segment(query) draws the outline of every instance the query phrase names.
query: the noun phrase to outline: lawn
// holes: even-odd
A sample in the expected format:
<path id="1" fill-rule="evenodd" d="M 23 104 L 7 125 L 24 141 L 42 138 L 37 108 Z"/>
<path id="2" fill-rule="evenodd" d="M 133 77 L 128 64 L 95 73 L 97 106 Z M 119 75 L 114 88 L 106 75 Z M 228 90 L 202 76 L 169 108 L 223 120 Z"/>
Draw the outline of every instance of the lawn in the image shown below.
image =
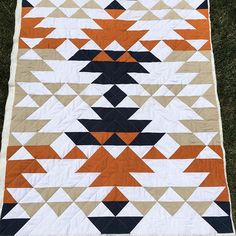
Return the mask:
<path id="1" fill-rule="evenodd" d="M 224 139 L 224 144 L 226 152 L 228 181 L 231 191 L 231 195 L 233 208 L 234 222 L 236 222 L 236 104 L 236 42 L 236 36 L 235 32 L 236 22 L 236 4 L 235 0 L 211 0 L 211 10 L 212 32 L 212 36 L 218 84 L 218 92 L 221 105 L 221 111 L 223 123 Z M 8 92 L 8 83 L 10 67 L 10 55 L 12 47 L 12 41 L 14 30 L 14 15 L 16 0 L 0 0 L 0 73 L 0 131 L 1 133 L 3 123 L 5 104 Z"/>

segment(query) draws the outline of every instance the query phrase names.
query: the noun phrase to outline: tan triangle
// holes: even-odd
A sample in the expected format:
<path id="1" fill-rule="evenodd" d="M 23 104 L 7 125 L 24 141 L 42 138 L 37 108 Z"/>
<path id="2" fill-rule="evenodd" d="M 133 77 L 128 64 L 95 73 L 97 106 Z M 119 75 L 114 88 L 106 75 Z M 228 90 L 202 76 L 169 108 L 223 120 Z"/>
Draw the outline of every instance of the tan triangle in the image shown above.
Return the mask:
<path id="1" fill-rule="evenodd" d="M 140 107 L 151 97 L 149 96 L 128 96 Z"/>
<path id="2" fill-rule="evenodd" d="M 182 17 L 181 17 L 173 10 L 172 10 L 168 12 L 163 19 L 182 19 Z"/>
<path id="3" fill-rule="evenodd" d="M 168 188 L 166 187 L 148 187 L 144 188 L 156 199 L 154 200 L 158 200 L 157 201 L 161 198 Z"/>
<path id="4" fill-rule="evenodd" d="M 47 17 L 61 18 L 67 17 L 61 10 L 57 8 L 58 9 L 56 9 Z"/>
<path id="5" fill-rule="evenodd" d="M 210 206 L 212 203 L 213 202 L 187 202 L 199 215 L 203 215 Z"/>
<path id="6" fill-rule="evenodd" d="M 16 117 L 20 118 L 20 120 L 24 120 L 28 118 L 31 114 L 35 112 L 38 108 L 33 108 L 29 107 L 31 108 L 25 107 L 15 107 L 13 110 L 12 115 L 13 117 L 17 116 Z"/>
<path id="7" fill-rule="evenodd" d="M 98 9 L 101 9 L 101 7 L 94 1 L 92 0 L 90 1 L 83 6 L 82 8 Z"/>
<path id="8" fill-rule="evenodd" d="M 183 202 L 158 202 L 169 214 L 173 216 L 182 206 L 185 203 Z"/>
<path id="9" fill-rule="evenodd" d="M 196 52 L 194 51 L 174 51 L 163 61 L 168 62 L 184 61 L 184 62 L 186 61 Z"/>
<path id="10" fill-rule="evenodd" d="M 208 121 L 215 121 L 215 117 L 218 117 L 218 110 L 215 108 L 193 108 L 193 112 L 194 111 L 205 120 Z"/>
<path id="11" fill-rule="evenodd" d="M 156 85 L 146 84 L 142 84 L 142 87 L 151 95 L 152 95 L 162 86 L 160 85 Z"/>
<path id="12" fill-rule="evenodd" d="M 87 216 L 98 206 L 100 202 L 76 202 L 76 204 L 85 214 Z"/>
<path id="13" fill-rule="evenodd" d="M 42 106 L 48 99 L 52 97 L 51 95 L 31 95 L 31 98 L 40 106 Z"/>
<path id="14" fill-rule="evenodd" d="M 36 135 L 28 141 L 25 145 L 29 146 L 42 145 L 50 145 L 62 134 L 60 133 L 36 133 Z"/>
<path id="15" fill-rule="evenodd" d="M 146 202 L 142 201 L 144 202 L 132 202 L 133 205 L 144 215 L 146 215 L 149 211 L 155 204 L 157 202 Z"/>
<path id="16" fill-rule="evenodd" d="M 212 54 L 210 50 L 205 50 L 207 51 L 201 51 L 201 54 L 204 56 L 210 61 L 212 60 Z"/>
<path id="17" fill-rule="evenodd" d="M 171 8 L 162 1 L 159 1 L 157 4 L 152 7 L 152 10 L 158 10 L 169 9 Z"/>
<path id="18" fill-rule="evenodd" d="M 34 49 L 35 52 L 44 60 L 64 60 L 64 57 L 58 52 L 54 49 Z"/>
<path id="19" fill-rule="evenodd" d="M 197 96 L 179 96 L 178 99 L 179 99 L 188 106 L 190 107 L 200 98 Z"/>
<path id="20" fill-rule="evenodd" d="M 173 190 L 185 200 L 187 200 L 192 194 L 196 189 L 195 187 L 172 187 Z"/>
<path id="21" fill-rule="evenodd" d="M 191 144 L 192 145 L 203 145 L 203 142 L 198 139 L 194 134 L 190 133 L 173 133 L 168 135 L 172 136 L 170 137 L 172 138 L 180 145 L 189 145 L 190 142 Z"/>
<path id="22" fill-rule="evenodd" d="M 9 146 L 21 146 L 22 144 L 11 134 L 9 138 Z"/>
<path id="23" fill-rule="evenodd" d="M 26 120 L 22 121 L 24 122 L 12 122 L 11 127 L 11 132 L 31 132 L 40 130 L 44 126 L 48 123 L 48 120 L 32 120 L 34 121 Z"/>
<path id="24" fill-rule="evenodd" d="M 212 72 L 202 72 L 198 74 L 190 83 L 191 84 L 206 84 L 206 81 L 210 81 L 209 82 L 213 83 L 213 77 Z"/>
<path id="25" fill-rule="evenodd" d="M 73 15 L 72 16 L 73 18 L 77 18 L 86 19 L 91 18 L 81 9 L 80 9 Z"/>
<path id="26" fill-rule="evenodd" d="M 47 0 L 42 0 L 39 2 L 40 3 L 35 6 L 38 7 L 55 7 L 55 5 L 53 5 L 51 1 Z"/>
<path id="27" fill-rule="evenodd" d="M 89 84 L 70 84 L 70 86 L 78 95 L 84 90 L 88 87 Z"/>
<path id="28" fill-rule="evenodd" d="M 128 10 L 139 10 L 144 11 L 142 10 L 146 10 L 148 9 L 144 6 L 138 1 L 136 2 L 134 2 L 136 3 L 132 5 Z"/>
<path id="29" fill-rule="evenodd" d="M 166 86 L 170 91 L 176 95 L 180 93 L 179 92 L 183 89 L 183 85 L 182 85 L 176 84 L 178 85 L 166 85 Z"/>
<path id="30" fill-rule="evenodd" d="M 159 102 L 163 107 L 165 107 L 173 100 L 174 96 L 154 96 L 155 100 Z"/>
<path id="31" fill-rule="evenodd" d="M 58 216 L 62 215 L 67 208 L 73 203 L 70 202 L 52 202 L 48 203 L 48 204 L 57 215 Z"/>
<path id="32" fill-rule="evenodd" d="M 45 84 L 45 88 L 46 86 L 48 90 L 53 94 L 59 90 L 62 86 L 62 84 L 58 83 L 45 83 L 44 86 Z"/>
<path id="33" fill-rule="evenodd" d="M 66 106 L 73 100 L 75 100 L 73 99 L 77 96 L 75 95 L 56 95 L 55 97 L 65 106 Z"/>
<path id="34" fill-rule="evenodd" d="M 80 187 L 69 187 L 67 188 L 63 188 L 64 191 L 68 194 L 70 198 L 74 201 L 79 197 L 86 188 Z"/>
<path id="35" fill-rule="evenodd" d="M 149 12 L 146 13 L 141 19 L 141 20 L 146 21 L 150 21 L 160 19 L 158 17 L 153 14 L 153 13 L 149 11 Z"/>
<path id="36" fill-rule="evenodd" d="M 35 188 L 36 190 L 42 197 L 45 201 L 48 201 L 59 188 L 57 187 L 50 187 L 46 188 Z"/>
<path id="37" fill-rule="evenodd" d="M 20 205 L 26 212 L 30 217 L 33 217 L 44 204 L 45 203 L 21 203 Z"/>
<path id="38" fill-rule="evenodd" d="M 178 9 L 194 9 L 184 0 L 180 2 L 173 8 Z"/>
<path id="39" fill-rule="evenodd" d="M 65 8 L 78 8 L 78 5 L 72 0 L 67 0 L 61 5 L 60 6 L 60 7 Z"/>
<path id="40" fill-rule="evenodd" d="M 102 98 L 101 97 L 100 95 L 95 96 L 97 95 L 91 96 L 93 95 L 81 95 L 80 97 L 82 98 L 84 102 L 85 102 L 91 106 L 96 102 L 100 99 L 98 98 Z"/>

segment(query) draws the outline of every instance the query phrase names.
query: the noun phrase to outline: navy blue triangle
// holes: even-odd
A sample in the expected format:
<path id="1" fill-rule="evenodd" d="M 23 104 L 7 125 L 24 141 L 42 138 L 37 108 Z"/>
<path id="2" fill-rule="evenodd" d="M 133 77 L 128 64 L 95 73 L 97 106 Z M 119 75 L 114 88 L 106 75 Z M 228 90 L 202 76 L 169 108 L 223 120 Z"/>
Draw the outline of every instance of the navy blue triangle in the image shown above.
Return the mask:
<path id="1" fill-rule="evenodd" d="M 216 202 L 218 201 L 214 202 L 224 211 L 229 215 L 230 215 L 230 203 L 228 202 Z"/>
<path id="2" fill-rule="evenodd" d="M 128 201 L 106 201 L 102 203 L 116 216 L 126 205 L 127 205 Z"/>
<path id="3" fill-rule="evenodd" d="M 3 219 L 5 220 L 0 220 L 0 235 L 3 236 L 12 236 L 16 234 L 29 220 L 30 219 Z"/>
<path id="4" fill-rule="evenodd" d="M 112 3 L 108 5 L 105 9 L 109 10 L 107 9 L 125 10 L 125 9 L 121 4 L 116 1 L 112 1 L 114 2 L 110 2 Z"/>
<path id="5" fill-rule="evenodd" d="M 33 7 L 27 0 L 23 0 L 22 3 L 22 7 Z"/>
<path id="6" fill-rule="evenodd" d="M 4 203 L 2 209 L 1 215 L 1 219 L 9 213 L 17 204 L 16 203 L 10 204 L 8 204 Z"/>
<path id="7" fill-rule="evenodd" d="M 208 1 L 206 0 L 196 9 L 208 9 Z"/>
<path id="8" fill-rule="evenodd" d="M 211 225 L 217 232 L 218 233 L 233 233 L 233 230 L 231 218 L 229 216 L 226 216 L 222 217 L 203 217 L 203 219 Z"/>

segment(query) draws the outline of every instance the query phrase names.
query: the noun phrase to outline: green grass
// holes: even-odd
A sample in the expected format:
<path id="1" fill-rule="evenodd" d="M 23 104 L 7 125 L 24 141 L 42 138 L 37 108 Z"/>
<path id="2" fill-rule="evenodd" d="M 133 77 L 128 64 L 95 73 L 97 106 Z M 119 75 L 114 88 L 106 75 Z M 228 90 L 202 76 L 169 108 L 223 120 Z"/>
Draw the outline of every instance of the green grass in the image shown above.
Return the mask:
<path id="1" fill-rule="evenodd" d="M 227 170 L 229 186 L 231 190 L 231 194 L 233 209 L 234 222 L 236 222 L 236 104 L 236 42 L 236 36 L 235 32 L 236 22 L 236 4 L 235 0 L 211 0 L 211 11 L 212 31 L 212 35 L 218 84 L 218 92 L 221 105 L 221 110 L 223 123 L 224 137 L 224 144 L 226 152 L 227 166 Z M 12 47 L 12 41 L 14 30 L 14 22 L 15 0 L 1 0 L 0 3 L 0 78 L 0 132 L 2 129 L 4 114 L 5 104 L 8 92 L 8 83 L 10 67 L 10 55 Z"/>

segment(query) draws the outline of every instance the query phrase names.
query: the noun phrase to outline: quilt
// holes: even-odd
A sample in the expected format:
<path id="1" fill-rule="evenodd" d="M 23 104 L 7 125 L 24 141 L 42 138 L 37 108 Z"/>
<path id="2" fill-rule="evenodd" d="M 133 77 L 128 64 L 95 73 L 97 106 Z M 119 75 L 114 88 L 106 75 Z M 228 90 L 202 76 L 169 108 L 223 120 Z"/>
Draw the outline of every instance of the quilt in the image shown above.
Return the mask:
<path id="1" fill-rule="evenodd" d="M 0 195 L 0 236 L 74 236 L 123 235 L 146 236 L 203 236 L 234 235 L 229 193 L 225 170 L 225 156 L 223 146 L 219 103 L 217 95 L 214 62 L 210 33 L 209 4 L 208 0 L 17 0 L 16 23 L 9 89 L 9 95 L 2 141 Z"/>

